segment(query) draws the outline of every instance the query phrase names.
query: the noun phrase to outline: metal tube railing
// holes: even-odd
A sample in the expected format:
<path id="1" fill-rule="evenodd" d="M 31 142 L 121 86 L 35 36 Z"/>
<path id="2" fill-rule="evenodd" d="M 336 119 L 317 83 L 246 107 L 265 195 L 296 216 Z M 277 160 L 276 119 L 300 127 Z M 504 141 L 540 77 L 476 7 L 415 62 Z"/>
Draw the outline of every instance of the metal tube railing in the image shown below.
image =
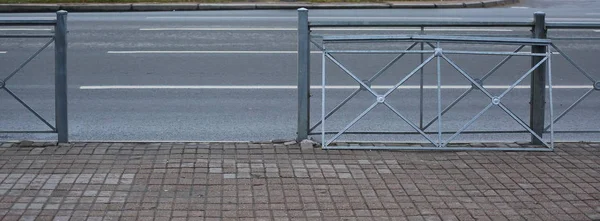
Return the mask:
<path id="1" fill-rule="evenodd" d="M 57 19 L 55 27 L 55 103 L 56 127 L 58 135 L 58 142 L 63 143 L 68 142 L 68 113 L 67 90 L 67 11 L 59 11 L 57 14 Z"/>
<path id="2" fill-rule="evenodd" d="M 533 73 L 531 76 L 530 101 L 530 128 L 541 137 L 543 133 L 545 124 L 545 87 L 546 77 L 545 79 L 546 70 L 545 66 L 539 66 Z M 547 36 L 547 30 L 545 24 L 545 13 L 541 12 L 534 13 L 533 37 L 537 39 L 545 39 Z M 531 53 L 545 53 L 547 50 L 547 46 L 542 45 L 531 46 Z M 532 66 L 539 63 L 542 59 L 541 57 L 531 57 L 531 64 Z M 533 135 L 532 134 L 531 141 L 534 144 L 541 144 L 544 142 Z"/>
<path id="3" fill-rule="evenodd" d="M 481 21 L 482 22 L 445 21 L 341 21 L 319 21 L 315 22 L 309 22 L 309 27 L 379 27 L 530 27 L 534 24 L 531 22 L 487 22 Z"/>
<path id="4" fill-rule="evenodd" d="M 544 12 L 535 12 L 532 21 L 516 22 L 490 22 L 468 21 L 308 21 L 308 10 L 299 8 L 299 16 L 301 13 L 306 20 L 299 29 L 298 42 L 312 42 L 318 49 L 323 50 L 322 46 L 317 44 L 316 40 L 331 43 L 365 42 L 374 40 L 379 41 L 393 41 L 420 42 L 421 46 L 428 44 L 433 48 L 430 40 L 434 38 L 439 42 L 464 42 L 457 36 L 448 36 L 448 40 L 441 36 L 424 36 L 425 27 L 531 27 L 531 37 L 523 42 L 514 41 L 524 39 L 504 36 L 488 37 L 482 37 L 473 42 L 486 39 L 490 43 L 504 44 L 504 43 L 521 45 L 520 49 L 525 45 L 531 46 L 531 52 L 491 52 L 457 51 L 445 50 L 444 54 L 472 54 L 516 56 L 531 56 L 531 90 L 530 104 L 530 120 L 525 132 L 532 132 L 531 142 L 535 144 L 542 144 L 542 135 L 557 121 L 561 118 L 593 91 L 600 90 L 600 81 L 596 81 L 591 75 L 574 62 L 571 58 L 550 42 L 551 39 L 584 40 L 598 40 L 598 37 L 582 37 L 568 38 L 560 37 L 554 38 L 548 36 L 548 29 L 600 29 L 600 23 L 586 22 L 546 22 Z M 546 126 L 545 113 L 545 97 L 551 63 L 547 56 L 550 52 L 550 46 L 593 82 L 593 88 L 556 118 L 553 117 L 552 110 L 550 124 Z M 377 37 L 371 36 L 353 36 L 347 35 L 339 36 L 325 35 L 327 36 L 310 35 L 311 28 L 333 28 L 336 27 L 411 27 L 420 28 L 420 35 L 381 35 Z M 425 50 L 423 47 L 419 50 L 327 50 L 328 54 L 360 54 L 365 53 L 388 54 L 424 54 L 434 52 L 430 50 Z M 319 122 L 307 131 L 298 131 L 298 134 L 315 135 L 311 131 L 324 122 Z M 421 115 L 419 122 L 419 129 L 426 129 L 432 122 L 425 126 Z M 309 48 L 304 48 L 298 53 L 308 53 Z M 478 36 L 469 36 L 464 39 L 474 40 Z M 299 78 L 302 69 L 308 67 L 299 65 Z M 309 94 L 303 94 L 304 98 L 310 101 Z M 550 132 L 551 142 L 553 142 L 553 128 Z M 302 72 L 303 76 L 310 77 L 310 73 Z M 507 108 L 507 114 L 516 116 Z M 570 131 L 556 131 L 560 133 L 567 133 Z M 301 35 L 299 30 L 307 30 Z M 525 125 L 522 120 L 518 119 L 520 124 Z M 299 114 L 307 111 L 299 110 Z M 308 108 L 307 104 L 302 108 Z M 353 133 L 349 131 L 345 133 Z"/>
<path id="5" fill-rule="evenodd" d="M 310 32 L 308 18 L 308 10 L 304 8 L 298 9 L 298 113 L 297 136 L 297 141 L 303 140 L 308 138 L 310 123 L 310 50 Z"/>
<path id="6" fill-rule="evenodd" d="M 598 40 L 598 37 L 548 37 L 548 29 L 600 29 L 600 22 L 546 22 L 544 12 L 536 12 L 532 21 L 518 22 L 443 21 L 308 21 L 308 10 L 300 9 L 298 13 L 303 15 L 303 21 L 299 27 L 299 46 L 304 42 L 312 42 L 318 49 L 323 50 L 314 39 L 330 42 L 358 42 L 374 40 L 374 36 L 351 36 L 347 35 L 341 36 L 319 36 L 310 34 L 311 28 L 354 27 L 418 27 L 421 31 L 419 37 L 413 37 L 416 35 L 393 35 L 376 37 L 378 41 L 395 41 L 420 42 L 421 46 L 427 43 L 430 47 L 435 48 L 424 33 L 426 27 L 531 27 L 531 38 L 527 39 L 533 51 L 527 53 L 519 52 L 491 52 L 457 51 L 445 50 L 444 54 L 471 54 L 517 56 L 531 56 L 532 69 L 530 89 L 531 93 L 530 102 L 530 121 L 526 131 L 533 132 L 531 140 L 535 144 L 541 144 L 542 135 L 556 122 L 560 119 L 594 91 L 600 91 L 600 82 L 576 63 L 553 43 L 549 44 L 550 39 L 557 40 Z M 546 126 L 545 113 L 545 103 L 546 83 L 550 70 L 550 58 L 545 56 L 549 51 L 549 45 L 592 82 L 594 88 L 587 92 L 573 104 L 555 118 L 551 119 L 550 124 Z M 328 50 L 328 54 L 361 54 L 365 53 L 388 54 L 418 54 L 422 57 L 433 50 L 425 50 L 422 46 L 420 50 L 335 50 Z M 504 36 L 496 36 L 496 43 L 501 44 L 508 43 L 521 44 L 520 50 L 525 42 L 515 42 L 515 38 Z M 308 120 L 308 102 L 299 110 L 299 116 L 306 116 L 302 119 Z M 461 41 L 455 36 L 445 39 L 439 36 L 432 36 L 440 42 L 446 42 Z M 307 131 L 302 128 L 298 129 L 298 134 L 313 135 L 312 130 L 323 122 L 319 122 Z M 307 65 L 299 65 L 299 78 L 301 72 L 305 77 L 310 78 L 310 73 L 300 71 L 309 69 Z M 426 127 L 420 115 L 419 124 L 419 129 L 425 129 L 434 122 L 429 122 Z M 299 93 L 300 97 L 306 100 L 310 101 L 309 93 Z M 308 48 L 299 49 L 299 54 L 308 54 Z M 299 81 L 299 86 L 308 87 L 306 80 Z M 541 65 L 543 59 L 546 59 L 546 65 Z M 550 135 L 553 141 L 553 131 L 551 128 Z M 556 131 L 560 133 L 569 133 L 569 131 Z M 422 104 L 420 104 L 420 111 L 422 116 Z M 465 38 L 473 40 L 473 36 Z M 470 88 L 478 90 L 481 88 Z M 505 111 L 510 115 L 510 111 Z"/>
<path id="7" fill-rule="evenodd" d="M 54 34 L 6 34 L 0 35 L 0 38 L 51 38 L 51 40 L 38 50 L 6 77 L 0 80 L 0 90 L 4 90 L 21 104 L 47 126 L 52 130 L 48 131 L 0 131 L 0 133 L 57 133 L 57 139 L 59 143 L 66 143 L 69 141 L 68 132 L 68 113 L 67 90 L 67 13 L 66 11 L 58 11 L 56 14 L 56 19 L 38 19 L 34 20 L 30 19 L 18 20 L 0 20 L 0 26 L 54 26 Z M 52 125 L 7 87 L 7 82 L 19 71 L 51 44 L 54 41 L 55 69 L 55 126 Z"/>
<path id="8" fill-rule="evenodd" d="M 578 22 L 546 22 L 545 25 L 546 25 L 546 29 L 596 29 L 600 28 L 600 23 L 596 22 L 584 22 L 586 23 Z"/>
<path id="9" fill-rule="evenodd" d="M 34 19 L 36 20 L 31 19 L 13 20 L 15 19 L 11 20 L 0 20 L 0 26 L 53 26 L 57 23 L 57 19 Z"/>
<path id="10" fill-rule="evenodd" d="M 534 65 L 501 94 L 496 96 L 485 88 L 480 83 L 448 57 L 444 55 L 445 51 L 440 47 L 440 43 L 435 36 L 430 36 L 429 39 L 435 43 L 433 54 L 427 59 L 393 86 L 385 93 L 381 94 L 373 90 L 330 54 L 331 51 L 326 49 L 326 44 L 330 42 L 325 37 L 322 45 L 323 53 L 323 66 L 322 75 L 323 77 L 322 88 L 326 88 L 325 81 L 325 58 L 332 62 L 349 76 L 355 80 L 358 84 L 376 98 L 377 101 L 355 118 L 340 131 L 335 134 L 331 139 L 325 141 L 325 112 L 323 108 L 325 107 L 325 90 L 322 94 L 323 96 L 321 105 L 322 109 L 321 132 L 323 143 L 323 148 L 327 148 L 337 149 L 339 146 L 331 147 L 329 145 L 365 116 L 379 104 L 382 104 L 391 110 L 400 118 L 437 148 L 445 148 L 455 138 L 464 131 L 474 122 L 493 106 L 497 106 L 506 113 L 537 139 L 542 140 L 542 133 L 538 133 L 534 131 L 521 119 L 502 103 L 504 96 L 540 67 L 548 64 L 550 52 L 540 53 L 523 53 L 519 55 L 527 55 L 532 57 L 542 55 L 545 57 Z M 403 114 L 386 101 L 387 97 L 407 80 L 435 58 L 437 62 L 437 89 L 438 101 L 437 105 L 438 113 L 437 121 L 438 125 L 437 139 L 434 139 L 410 120 Z M 440 63 L 442 60 L 448 63 L 463 75 L 468 81 L 489 98 L 491 99 L 491 103 L 457 131 L 453 133 L 451 137 L 445 140 L 442 139 L 442 124 L 441 117 L 442 113 L 441 102 L 441 74 Z M 515 39 L 519 42 L 527 44 L 538 44 L 536 39 L 530 42 L 526 39 Z M 541 144 L 551 149 L 553 148 L 553 141 Z M 472 39 L 464 39 L 464 42 L 476 41 L 481 38 L 476 37 Z M 495 41 L 482 41 L 481 43 L 495 44 Z M 448 37 L 442 37 L 438 40 L 443 41 L 448 39 Z M 551 41 L 545 40 L 546 46 L 550 45 Z M 552 92 L 552 85 L 549 84 L 549 91 Z M 482 54 L 478 52 L 470 52 L 470 54 Z M 554 107 L 550 102 L 550 108 Z M 551 111 L 551 118 L 554 116 Z M 550 71 L 547 76 L 550 77 Z M 553 130 L 551 127 L 551 135 Z M 375 40 L 380 40 L 376 37 Z M 365 50 L 369 52 L 372 50 Z"/>

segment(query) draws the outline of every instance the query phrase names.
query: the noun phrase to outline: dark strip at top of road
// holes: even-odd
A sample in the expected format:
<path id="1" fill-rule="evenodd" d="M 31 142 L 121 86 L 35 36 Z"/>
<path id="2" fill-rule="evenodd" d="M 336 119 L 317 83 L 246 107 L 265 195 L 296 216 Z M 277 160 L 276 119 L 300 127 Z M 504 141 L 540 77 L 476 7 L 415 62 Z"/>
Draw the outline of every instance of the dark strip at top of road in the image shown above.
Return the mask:
<path id="1" fill-rule="evenodd" d="M 398 2 L 370 3 L 311 3 L 289 2 L 241 3 L 146 3 L 121 4 L 23 4 L 0 4 L 0 12 L 54 12 L 60 10 L 65 10 L 71 12 L 114 12 L 137 11 L 182 11 L 205 10 L 261 10 L 276 9 L 274 10 L 303 8 L 314 9 L 367 9 L 390 8 L 412 8 L 416 9 L 439 8 L 473 8 L 496 7 L 517 3 L 520 0 L 486 0 L 482 1 L 438 1 Z"/>

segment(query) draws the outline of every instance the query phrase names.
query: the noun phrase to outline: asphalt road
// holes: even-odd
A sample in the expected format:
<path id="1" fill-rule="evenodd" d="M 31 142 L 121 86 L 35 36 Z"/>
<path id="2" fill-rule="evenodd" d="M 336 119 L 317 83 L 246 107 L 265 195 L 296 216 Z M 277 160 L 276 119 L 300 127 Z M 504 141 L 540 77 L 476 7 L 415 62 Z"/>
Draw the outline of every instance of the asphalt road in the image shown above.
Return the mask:
<path id="1" fill-rule="evenodd" d="M 140 13 L 69 13 L 69 94 L 70 136 L 72 140 L 146 141 L 150 140 L 221 141 L 265 140 L 295 137 L 296 117 L 296 12 L 292 10 L 255 11 L 152 12 Z M 310 18 L 314 21 L 350 20 L 354 21 L 399 20 L 430 21 L 517 21 L 530 20 L 534 11 L 546 11 L 548 21 L 567 22 L 600 22 L 600 3 L 593 1 L 524 0 L 521 4 L 505 8 L 422 10 L 310 10 Z M 7 86 L 49 121 L 53 123 L 53 52 L 51 47 L 7 82 Z M 553 55 L 553 70 L 555 115 L 561 112 L 593 85 L 557 55 Z M 0 130 L 46 130 L 43 124 L 2 90 L 0 94 Z M 0 76 L 6 76 L 31 54 L 46 42 L 38 39 L 4 39 L 0 40 Z M 556 125 L 556 130 L 598 130 L 600 95 L 596 91 Z M 444 130 L 457 130 L 491 101 L 480 92 L 474 91 L 443 118 Z M 384 107 L 378 107 L 351 129 L 359 131 L 411 131 L 410 127 Z M 558 45 L 598 79 L 596 52 L 600 52 L 599 43 L 591 41 L 556 41 Z M 368 78 L 395 56 L 391 55 L 338 56 L 339 60 L 362 79 Z M 354 81 L 328 61 L 327 66 L 327 85 L 345 86 L 340 89 L 327 89 L 327 110 L 331 109 L 353 91 Z M 484 82 L 486 86 L 505 88 L 527 71 L 530 62 L 526 56 L 513 59 Z M 328 121 L 326 130 L 340 129 L 375 101 L 363 92 Z M 468 129 L 524 130 L 514 120 L 494 106 Z M 449 55 L 451 59 L 473 76 L 482 76 L 503 58 L 496 56 Z M 418 89 L 402 89 L 387 99 L 413 122 L 419 124 Z M 442 84 L 455 87 L 443 89 L 444 106 L 460 95 L 470 83 L 448 65 L 442 64 Z M 419 55 L 408 55 L 372 84 L 382 86 L 395 84 L 420 63 Z M 528 121 L 528 88 L 516 88 L 501 101 L 524 120 Z M 461 34 L 527 36 L 528 30 L 509 28 L 488 28 L 490 29 L 432 30 L 427 34 Z M 413 30 L 314 30 L 317 34 L 384 34 L 417 33 Z M 529 135 L 494 134 L 495 135 L 461 135 L 457 140 L 527 140 Z M 435 116 L 437 90 L 425 89 L 425 104 L 424 123 Z M 444 49 L 512 51 L 515 46 L 465 45 L 443 45 Z M 0 140 L 56 140 L 52 134 L 0 134 Z M 312 84 L 318 87 L 321 83 L 321 54 L 313 53 L 311 62 Z M 347 136 L 343 139 L 362 140 L 424 140 L 418 136 Z M 410 45 L 382 43 L 365 45 L 331 45 L 338 48 L 402 49 Z M 551 31 L 552 36 L 576 37 L 593 36 L 600 37 L 600 30 Z M 585 141 L 598 140 L 598 134 L 556 134 L 557 140 Z M 437 83 L 434 61 L 424 69 L 424 82 L 429 88 Z M 20 27 L 2 27 L 1 33 L 44 33 L 43 26 L 25 30 Z M 313 124 L 320 118 L 320 88 L 313 91 Z M 36 14 L 0 14 L 0 19 L 13 18 L 53 17 L 52 13 Z M 414 87 L 420 82 L 418 74 L 405 83 Z M 502 94 L 502 89 L 493 89 L 494 94 Z M 527 77 L 520 85 L 529 85 Z"/>

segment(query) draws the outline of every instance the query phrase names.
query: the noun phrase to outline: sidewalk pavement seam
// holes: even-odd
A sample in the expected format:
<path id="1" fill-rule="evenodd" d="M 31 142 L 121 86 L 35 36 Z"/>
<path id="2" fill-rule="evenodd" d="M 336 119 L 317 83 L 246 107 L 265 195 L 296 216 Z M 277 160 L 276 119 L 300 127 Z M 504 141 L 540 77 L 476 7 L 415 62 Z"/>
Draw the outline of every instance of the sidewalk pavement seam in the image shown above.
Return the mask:
<path id="1" fill-rule="evenodd" d="M 109 3 L 99 3 L 81 4 L 71 3 L 49 4 L 0 4 L 0 12 L 54 12 L 60 10 L 65 10 L 71 12 L 117 12 L 140 11 L 170 11 L 211 10 L 291 10 L 299 8 L 318 9 L 382 9 L 386 8 L 409 9 L 456 8 L 474 8 L 495 7 L 518 3 L 520 0 L 484 0 L 482 1 L 472 1 L 420 2 L 399 2 L 369 3 L 303 3 L 287 2 L 243 3 L 140 3 L 119 3 L 115 4 Z"/>
<path id="2" fill-rule="evenodd" d="M 328 151 L 317 148 L 303 148 L 301 144 L 287 145 L 272 142 L 206 143 L 74 143 L 57 145 L 51 142 L 39 143 L 34 142 L 0 143 L 0 215 L 6 220 L 211 220 L 215 219 L 284 220 L 337 220 L 348 219 L 371 220 L 388 220 L 397 218 L 409 220 L 597 220 L 600 216 L 600 143 L 559 143 L 555 152 L 464 152 Z"/>

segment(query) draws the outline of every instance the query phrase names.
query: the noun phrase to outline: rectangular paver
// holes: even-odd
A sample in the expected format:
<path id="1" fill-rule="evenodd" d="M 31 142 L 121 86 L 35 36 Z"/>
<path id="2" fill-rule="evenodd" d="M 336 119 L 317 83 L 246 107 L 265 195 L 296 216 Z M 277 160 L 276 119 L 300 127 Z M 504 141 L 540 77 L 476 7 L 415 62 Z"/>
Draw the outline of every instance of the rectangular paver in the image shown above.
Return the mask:
<path id="1" fill-rule="evenodd" d="M 557 144 L 555 152 L 426 152 L 323 150 L 318 148 L 302 148 L 299 144 L 241 143 L 75 143 L 67 145 L 25 145 L 0 143 L 0 215 L 6 220 L 210 220 L 214 219 L 267 220 L 371 220 L 502 220 L 600 220 L 600 149 L 596 143 Z"/>

